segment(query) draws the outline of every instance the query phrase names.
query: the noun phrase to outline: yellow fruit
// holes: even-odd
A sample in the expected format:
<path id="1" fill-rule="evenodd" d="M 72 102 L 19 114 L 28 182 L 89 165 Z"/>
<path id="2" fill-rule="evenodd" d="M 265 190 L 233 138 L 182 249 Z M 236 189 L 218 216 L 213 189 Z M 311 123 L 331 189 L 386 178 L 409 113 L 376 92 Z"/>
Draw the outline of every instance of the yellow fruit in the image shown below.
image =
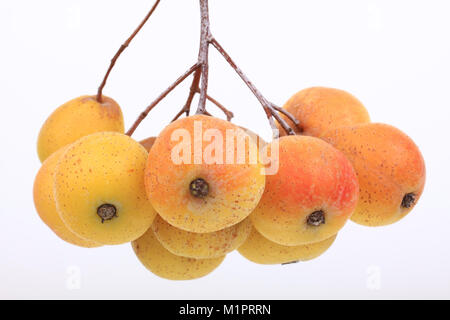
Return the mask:
<path id="1" fill-rule="evenodd" d="M 79 140 L 70 146 L 63 155 L 57 167 L 55 177 L 55 197 L 58 210 L 65 224 L 74 232 L 85 238 L 99 243 L 113 245 L 132 241 L 144 234 L 150 227 L 156 215 L 155 211 L 146 197 L 144 183 L 144 171 L 148 153 L 140 144 L 129 137 L 120 133 L 104 132 L 90 135 Z"/>
<path id="2" fill-rule="evenodd" d="M 168 250 L 175 255 L 200 259 L 221 257 L 238 248 L 246 240 L 252 229 L 252 226 L 249 218 L 231 227 L 216 232 L 208 233 L 194 233 L 175 228 L 158 216 L 153 223 L 152 228 L 160 243 Z"/>
<path id="3" fill-rule="evenodd" d="M 42 162 L 53 153 L 62 147 L 72 143 L 84 136 L 94 133 L 107 131 L 124 133 L 124 124 L 122 112 L 118 104 L 113 99 L 103 96 L 103 103 L 99 103 L 94 96 L 82 96 L 66 103 L 55 110 L 49 117 L 41 128 L 38 139 L 38 154 L 41 161 Z"/>
<path id="4" fill-rule="evenodd" d="M 82 247 L 91 248 L 101 246 L 98 243 L 88 240 L 83 239 L 68 229 L 58 214 L 54 198 L 54 177 L 55 169 L 59 160 L 68 147 L 64 147 L 54 153 L 46 160 L 44 162 L 35 179 L 33 191 L 34 201 L 36 209 L 40 217 L 47 226 L 60 238 L 68 243 Z"/>
<path id="5" fill-rule="evenodd" d="M 178 256 L 171 253 L 161 245 L 154 234 L 154 232 L 150 229 L 140 238 L 132 242 L 132 246 L 137 256 L 143 265 L 154 274 L 160 277 L 171 280 L 190 280 L 200 278 L 212 272 L 221 264 L 225 257 L 226 256 L 210 259 L 195 259 Z"/>
<path id="6" fill-rule="evenodd" d="M 253 262 L 260 264 L 281 264 L 300 261 L 306 261 L 314 259 L 318 257 L 328 250 L 335 240 L 336 239 L 336 235 L 330 238 L 320 242 L 297 246 L 286 246 L 275 243 L 262 236 L 254 227 L 252 232 L 246 241 L 238 250 L 241 255 Z"/>

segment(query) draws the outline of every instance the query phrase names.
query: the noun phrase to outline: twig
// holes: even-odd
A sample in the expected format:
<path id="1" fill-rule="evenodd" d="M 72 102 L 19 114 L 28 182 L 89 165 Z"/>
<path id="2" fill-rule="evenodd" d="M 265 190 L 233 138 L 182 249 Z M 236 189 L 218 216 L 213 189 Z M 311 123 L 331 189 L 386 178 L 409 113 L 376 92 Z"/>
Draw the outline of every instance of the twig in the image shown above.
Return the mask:
<path id="1" fill-rule="evenodd" d="M 209 15 L 208 0 L 200 0 L 201 20 L 201 37 L 199 55 L 199 62 L 201 65 L 201 83 L 199 105 L 198 104 L 197 114 L 205 114 L 206 108 L 206 104 L 208 85 L 209 63 L 209 46 L 211 38 L 210 25 Z"/>
<path id="2" fill-rule="evenodd" d="M 294 130 L 279 116 L 278 112 L 274 109 L 272 104 L 265 98 L 248 78 L 243 72 L 236 64 L 225 50 L 218 42 L 214 37 L 211 41 L 211 43 L 225 59 L 241 78 L 253 93 L 259 101 L 263 107 L 268 117 L 273 130 L 277 130 L 276 126 L 271 119 L 273 117 L 278 121 L 287 134 L 291 135 L 295 135 Z"/>
<path id="3" fill-rule="evenodd" d="M 178 112 L 177 115 L 173 118 L 171 122 L 175 122 L 177 120 L 186 112 L 184 108 Z"/>
<path id="4" fill-rule="evenodd" d="M 190 96 L 189 94 L 188 101 L 185 105 L 177 114 L 172 120 L 171 122 L 173 122 L 179 119 L 183 114 L 184 113 L 186 113 L 186 116 L 189 116 L 190 106 L 194 97 L 196 93 L 200 93 L 200 89 L 198 87 L 194 90 L 191 89 L 196 87 L 195 86 L 195 82 L 198 86 L 198 82 L 199 78 L 198 77 L 197 83 L 195 78 L 195 74 L 194 73 L 194 78 L 193 87 L 191 87 Z M 227 118 L 227 121 L 231 121 L 234 117 L 234 113 L 229 110 L 225 107 L 219 102 L 215 99 L 208 95 L 206 97 L 209 101 L 215 105 L 224 113 Z M 205 110 L 204 113 L 205 114 L 210 116 L 211 114 Z"/>
<path id="5" fill-rule="evenodd" d="M 188 77 L 197 70 L 200 66 L 197 62 L 195 65 L 194 65 L 174 82 L 171 86 L 167 89 L 153 102 L 146 108 L 144 112 L 142 112 L 131 128 L 130 128 L 126 134 L 126 135 L 131 136 L 135 131 L 139 125 L 147 116 L 152 109 L 157 106 L 159 102 L 160 102 L 172 91 Z"/>
<path id="6" fill-rule="evenodd" d="M 209 46 L 212 44 L 219 52 L 236 72 L 253 93 L 261 104 L 266 114 L 275 137 L 279 136 L 277 127 L 275 121 L 276 120 L 288 135 L 295 135 L 295 132 L 289 125 L 280 115 L 280 113 L 284 114 L 288 119 L 293 120 L 294 124 L 299 127 L 298 121 L 291 115 L 286 110 L 282 110 L 271 103 L 264 97 L 250 80 L 236 64 L 225 50 L 211 34 L 208 5 L 208 0 L 199 0 L 201 13 L 201 32 L 200 47 L 198 57 L 198 62 L 184 75 L 143 112 L 127 134 L 131 135 L 135 131 L 137 127 L 153 108 L 171 91 L 188 76 L 195 71 L 194 77 L 186 103 L 171 122 L 179 119 L 184 113 L 189 117 L 192 102 L 196 93 L 200 94 L 199 104 L 196 114 L 200 114 L 211 115 L 206 110 L 206 101 L 209 100 L 220 108 L 226 115 L 229 122 L 234 115 L 216 100 L 212 98 L 208 95 L 209 57 Z"/>
<path id="7" fill-rule="evenodd" d="M 234 113 L 229 110 L 226 108 L 219 102 L 215 99 L 213 98 L 209 95 L 206 96 L 207 100 L 208 100 L 215 105 L 224 113 L 227 118 L 227 121 L 231 121 L 234 117 Z M 197 93 L 200 93 L 200 91 L 201 90 L 197 89 Z"/>
<path id="8" fill-rule="evenodd" d="M 117 60 L 122 53 L 129 45 L 134 38 L 139 32 L 149 19 L 157 7 L 161 0 L 157 0 L 149 12 L 144 19 L 137 28 L 132 34 L 121 46 L 115 55 L 112 59 L 109 67 L 100 86 L 99 86 L 97 94 L 96 99 L 98 102 L 102 103 L 102 93 L 103 89 L 106 84 L 108 78 Z"/>
<path id="9" fill-rule="evenodd" d="M 293 122 L 299 132 L 302 132 L 303 130 L 300 125 L 300 123 L 298 119 L 297 119 L 290 113 L 288 111 L 273 104 L 271 104 L 274 109 L 279 112 L 286 116 L 291 122 Z"/>
<path id="10" fill-rule="evenodd" d="M 182 110 L 180 115 L 185 112 L 187 117 L 188 116 L 189 116 L 192 102 L 195 95 L 199 90 L 199 86 L 201 75 L 201 71 L 199 68 L 195 73 L 193 79 L 192 85 L 191 86 L 189 95 L 187 101 Z M 172 121 L 174 121 L 179 118 L 177 118 Z"/>

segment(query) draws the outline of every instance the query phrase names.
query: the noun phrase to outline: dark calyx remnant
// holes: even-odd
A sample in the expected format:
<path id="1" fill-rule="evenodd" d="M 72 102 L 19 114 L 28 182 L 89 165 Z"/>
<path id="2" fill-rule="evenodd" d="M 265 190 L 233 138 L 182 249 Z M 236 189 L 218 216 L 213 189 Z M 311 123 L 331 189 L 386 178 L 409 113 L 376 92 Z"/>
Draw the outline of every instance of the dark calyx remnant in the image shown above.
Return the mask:
<path id="1" fill-rule="evenodd" d="M 102 219 L 102 223 L 104 223 L 104 221 L 112 220 L 113 218 L 117 217 L 117 210 L 115 206 L 111 204 L 103 204 L 97 208 L 97 215 Z"/>
<path id="2" fill-rule="evenodd" d="M 307 219 L 307 224 L 311 226 L 319 226 L 323 224 L 325 224 L 325 214 L 321 209 L 320 211 L 316 211 L 309 215 Z"/>
<path id="3" fill-rule="evenodd" d="M 416 195 L 413 193 L 408 193 L 410 194 L 406 194 L 403 199 L 401 205 L 402 208 L 408 209 L 414 206 L 416 201 Z"/>
<path id="4" fill-rule="evenodd" d="M 189 188 L 191 195 L 197 198 L 205 198 L 209 193 L 209 186 L 207 182 L 203 179 L 201 178 L 197 178 L 191 182 Z"/>
<path id="5" fill-rule="evenodd" d="M 291 261 L 293 262 L 282 263 L 283 266 L 286 265 L 296 264 L 300 262 L 301 261 Z"/>

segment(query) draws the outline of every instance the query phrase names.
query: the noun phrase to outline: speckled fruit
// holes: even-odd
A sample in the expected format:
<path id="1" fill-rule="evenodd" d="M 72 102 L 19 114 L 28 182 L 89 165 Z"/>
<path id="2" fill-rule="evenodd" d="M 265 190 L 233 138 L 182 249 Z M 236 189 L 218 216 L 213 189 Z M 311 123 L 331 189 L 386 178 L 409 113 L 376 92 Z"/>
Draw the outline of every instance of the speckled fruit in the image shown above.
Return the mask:
<path id="1" fill-rule="evenodd" d="M 279 139 L 278 173 L 266 177 L 266 187 L 261 201 L 251 216 L 254 226 L 262 235 L 270 240 L 282 245 L 293 246 L 323 241 L 335 235 L 345 224 L 355 209 L 358 198 L 358 184 L 356 175 L 351 164 L 341 152 L 322 140 L 317 138 L 304 136 L 288 136 Z M 276 141 L 268 145 L 267 148 L 276 148 Z"/>
<path id="2" fill-rule="evenodd" d="M 150 151 L 145 178 L 147 194 L 157 212 L 170 224 L 182 230 L 199 233 L 208 233 L 218 231 L 236 224 L 247 218 L 257 205 L 264 189 L 265 183 L 264 168 L 258 159 L 258 150 L 252 139 L 241 129 L 226 121 L 201 115 L 197 115 L 179 120 L 171 124 L 163 130 Z M 236 138 L 223 141 L 227 136 L 228 129 Z M 241 138 L 246 140 L 241 149 L 238 142 Z M 239 154 L 244 155 L 241 163 L 236 161 Z M 250 155 L 254 151 L 255 155 L 254 160 Z"/>
<path id="3" fill-rule="evenodd" d="M 168 250 L 175 255 L 200 259 L 221 257 L 231 252 L 239 247 L 248 237 L 252 229 L 252 225 L 249 218 L 235 225 L 222 230 L 210 233 L 194 233 L 186 231 L 173 227 L 158 216 L 153 223 L 152 228 L 160 243 Z"/>
<path id="4" fill-rule="evenodd" d="M 255 229 L 253 229 L 250 235 L 243 245 L 238 249 L 239 253 L 247 259 L 258 264 L 283 264 L 292 262 L 312 260 L 320 256 L 327 251 L 334 242 L 336 238 L 336 235 L 330 238 L 320 242 L 297 246 L 285 246 L 272 242 L 264 237 Z"/>
<path id="5" fill-rule="evenodd" d="M 195 259 L 178 256 L 173 254 L 163 247 L 157 239 L 152 230 L 150 229 L 140 238 L 132 242 L 132 246 L 134 251 L 141 262 L 146 268 L 159 277 L 171 280 L 191 280 L 203 277 L 215 270 L 223 261 L 226 256 L 210 259 Z"/>
<path id="6" fill-rule="evenodd" d="M 124 133 L 124 122 L 121 109 L 117 103 L 112 99 L 104 96 L 102 104 L 97 101 L 95 96 L 82 96 L 66 103 L 59 107 L 51 114 L 42 127 L 39 134 L 37 147 L 39 157 L 42 162 L 54 152 L 62 147 L 72 143 L 84 136 L 94 133 L 107 131 Z"/>
<path id="7" fill-rule="evenodd" d="M 91 248 L 98 247 L 101 245 L 89 240 L 85 240 L 71 231 L 67 227 L 61 219 L 57 211 L 54 196 L 54 175 L 57 164 L 63 153 L 67 150 L 68 146 L 67 146 L 60 149 L 45 160 L 36 177 L 34 183 L 33 193 L 35 206 L 40 217 L 47 226 L 60 238 L 68 243 L 82 247 Z"/>
<path id="8" fill-rule="evenodd" d="M 323 138 L 343 152 L 352 163 L 358 176 L 360 188 L 360 198 L 352 220 L 359 224 L 370 226 L 382 226 L 394 223 L 406 216 L 416 205 L 423 192 L 426 176 L 425 162 L 420 151 L 414 142 L 404 133 L 392 126 L 376 123 L 342 128 L 328 132 Z"/>
<path id="9" fill-rule="evenodd" d="M 151 137 L 146 139 L 145 139 L 141 141 L 140 142 L 141 145 L 149 152 L 153 145 L 156 140 L 156 137 Z"/>
<path id="10" fill-rule="evenodd" d="M 137 142 L 125 135 L 117 133 L 96 133 L 83 138 L 71 145 L 63 155 L 57 167 L 55 177 L 55 197 L 58 210 L 65 224 L 74 232 L 82 237 L 99 243 L 112 245 L 125 243 L 137 239 L 150 228 L 156 214 L 146 196 L 144 184 L 144 171 L 148 152 Z"/>
<path id="11" fill-rule="evenodd" d="M 298 130 L 292 122 L 283 116 L 297 133 L 312 136 L 319 137 L 327 131 L 339 127 L 365 123 L 370 123 L 370 117 L 366 109 L 360 101 L 348 92 L 337 89 L 321 87 L 313 87 L 301 91 L 296 94 L 285 104 L 283 108 L 292 114 L 300 123 L 301 130 Z M 284 134 L 282 128 L 279 133 Z"/>
<path id="12" fill-rule="evenodd" d="M 249 135 L 256 144 L 257 144 L 258 148 L 262 148 L 266 146 L 267 144 L 267 142 L 259 135 L 253 131 L 244 127 L 240 127 L 245 133 Z"/>

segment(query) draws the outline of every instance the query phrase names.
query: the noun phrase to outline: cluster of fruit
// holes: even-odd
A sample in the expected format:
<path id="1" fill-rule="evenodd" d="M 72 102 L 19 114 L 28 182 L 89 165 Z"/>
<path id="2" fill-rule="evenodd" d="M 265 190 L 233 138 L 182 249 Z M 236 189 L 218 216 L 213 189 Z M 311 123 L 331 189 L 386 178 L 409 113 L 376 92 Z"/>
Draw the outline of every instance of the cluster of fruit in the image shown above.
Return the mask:
<path id="1" fill-rule="evenodd" d="M 365 108 L 355 97 L 341 90 L 317 87 L 304 90 L 293 96 L 283 107 L 299 121 L 293 124 L 292 118 L 285 118 L 297 131 L 297 135 L 284 136 L 266 144 L 230 122 L 204 115 L 187 117 L 169 124 L 157 137 L 138 142 L 124 134 L 124 124 L 121 109 L 115 101 L 104 96 L 100 103 L 95 97 L 83 96 L 60 106 L 43 125 L 38 140 L 38 153 L 43 164 L 35 180 L 34 195 L 36 209 L 43 221 L 62 239 L 72 244 L 89 248 L 130 242 L 139 260 L 151 271 L 160 277 L 176 280 L 194 279 L 207 275 L 220 265 L 228 253 L 236 249 L 250 261 L 261 264 L 280 264 L 314 259 L 326 251 L 332 244 L 348 219 L 366 226 L 382 226 L 394 223 L 411 211 L 422 194 L 425 182 L 425 164 L 419 149 L 407 135 L 389 125 L 372 123 Z M 236 132 L 233 142 L 243 138 L 245 142 L 243 151 L 237 143 L 228 143 L 226 153 L 205 143 L 227 136 L 231 129 Z M 253 147 L 265 154 L 278 155 L 270 158 L 272 163 L 250 160 Z M 180 138 L 186 138 L 199 146 L 179 146 Z M 196 123 L 200 123 L 205 135 L 197 136 Z M 264 174 L 269 165 L 278 169 L 270 174 Z M 207 154 L 216 161 L 200 161 Z M 240 153 L 245 161 L 224 161 L 236 159 Z M 179 155 L 183 161 L 174 161 L 174 154 Z M 220 133 L 207 136 L 208 129 Z"/>

